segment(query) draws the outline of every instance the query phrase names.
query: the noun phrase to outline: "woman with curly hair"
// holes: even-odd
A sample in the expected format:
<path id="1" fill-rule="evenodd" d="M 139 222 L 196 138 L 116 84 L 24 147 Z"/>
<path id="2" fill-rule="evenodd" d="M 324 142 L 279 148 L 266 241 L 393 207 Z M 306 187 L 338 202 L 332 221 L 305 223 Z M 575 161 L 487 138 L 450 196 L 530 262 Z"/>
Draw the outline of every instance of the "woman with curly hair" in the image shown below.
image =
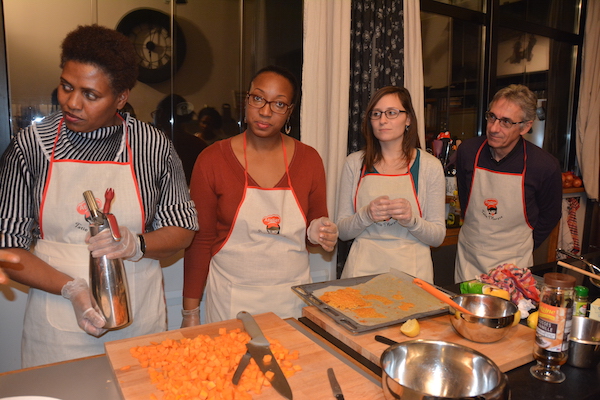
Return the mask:
<path id="1" fill-rule="evenodd" d="M 389 86 L 380 89 L 372 96 L 363 119 L 362 131 L 366 141 L 365 149 L 349 155 L 342 171 L 338 201 L 338 213 L 337 222 L 341 240 L 354 239 L 342 274 L 344 278 L 382 273 L 396 269 L 433 283 L 433 265 L 429 246 L 440 246 L 445 236 L 445 180 L 442 165 L 436 158 L 419 148 L 417 121 L 409 92 L 403 87 Z"/>
<path id="2" fill-rule="evenodd" d="M 132 43 L 119 32 L 96 25 L 79 27 L 67 35 L 62 44 L 61 65 L 62 71 L 58 88 L 59 111 L 21 131 L 14 136 L 0 163 L 0 212 L 1 248 L 8 248 L 21 259 L 19 264 L 1 264 L 4 270 L 11 279 L 30 286 L 24 324 L 22 347 L 22 366 L 27 367 L 103 353 L 104 342 L 166 330 L 166 312 L 159 259 L 169 256 L 188 246 L 198 228 L 196 210 L 189 196 L 181 163 L 169 139 L 157 129 L 121 112 L 137 79 L 136 55 Z M 93 257 L 122 258 L 127 273 L 133 323 L 124 328 L 106 332 L 104 316 L 99 312 L 88 286 L 90 252 Z M 114 198 L 110 211 L 117 217 L 122 239 L 115 242 L 108 229 L 90 238 L 83 192 L 92 190 L 102 210 L 106 188 L 114 188 Z"/>

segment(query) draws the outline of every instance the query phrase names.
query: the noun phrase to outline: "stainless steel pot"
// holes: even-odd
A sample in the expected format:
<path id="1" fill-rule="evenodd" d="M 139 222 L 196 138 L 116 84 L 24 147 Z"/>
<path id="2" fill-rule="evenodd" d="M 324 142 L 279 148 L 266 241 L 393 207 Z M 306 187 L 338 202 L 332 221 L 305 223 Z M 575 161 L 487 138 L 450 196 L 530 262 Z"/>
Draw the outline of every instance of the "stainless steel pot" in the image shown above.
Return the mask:
<path id="1" fill-rule="evenodd" d="M 572 366 L 580 368 L 593 368 L 597 366 L 600 361 L 600 321 L 580 316 L 574 316 L 572 322 L 571 330 L 569 338 L 569 353 L 567 363 Z"/>
<path id="2" fill-rule="evenodd" d="M 381 357 L 382 377 L 382 385 L 386 399 L 417 400 L 509 400 L 511 396 L 507 378 L 493 361 L 484 355 L 468 347 L 443 341 L 421 340 L 412 340 L 393 345 L 384 351 Z"/>

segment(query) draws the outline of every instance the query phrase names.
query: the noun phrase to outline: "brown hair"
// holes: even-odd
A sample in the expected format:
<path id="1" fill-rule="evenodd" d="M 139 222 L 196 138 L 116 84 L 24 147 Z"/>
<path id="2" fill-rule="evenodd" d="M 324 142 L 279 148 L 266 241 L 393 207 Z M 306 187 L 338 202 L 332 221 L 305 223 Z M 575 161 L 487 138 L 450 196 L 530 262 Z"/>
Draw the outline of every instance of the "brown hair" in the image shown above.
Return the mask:
<path id="1" fill-rule="evenodd" d="M 136 83 L 138 75 L 137 58 L 134 47 L 130 39 L 115 30 L 94 24 L 86 26 L 80 26 L 66 35 L 62 43 L 62 47 L 60 68 L 63 68 L 66 62 L 73 61 L 85 64 L 91 64 L 99 68 L 108 75 L 113 93 L 117 95 L 128 89 L 132 89 Z"/>
<path id="2" fill-rule="evenodd" d="M 387 86 L 380 89 L 371 97 L 363 118 L 362 125 L 362 133 L 366 142 L 363 163 L 367 172 L 373 172 L 373 165 L 382 159 L 381 144 L 374 134 L 369 115 L 381 98 L 390 94 L 395 94 L 399 99 L 411 122 L 403 136 L 402 145 L 402 154 L 409 164 L 412 154 L 412 150 L 420 146 L 417 121 L 410 94 L 406 88 L 395 86 Z"/>

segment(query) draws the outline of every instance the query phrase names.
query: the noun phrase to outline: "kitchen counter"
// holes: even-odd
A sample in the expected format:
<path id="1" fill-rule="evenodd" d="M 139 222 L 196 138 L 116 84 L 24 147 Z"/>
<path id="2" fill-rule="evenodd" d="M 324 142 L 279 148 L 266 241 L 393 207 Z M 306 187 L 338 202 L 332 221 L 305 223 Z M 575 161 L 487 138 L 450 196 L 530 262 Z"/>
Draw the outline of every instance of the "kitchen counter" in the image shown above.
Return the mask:
<path id="1" fill-rule="evenodd" d="M 8 372 L 0 374 L 0 400 L 6 397 L 15 396 L 45 396 L 63 400 L 123 400 L 121 392 L 116 382 L 109 359 L 106 355 L 100 355 L 38 367 Z M 287 319 L 286 322 L 321 348 L 354 371 L 355 376 L 361 375 L 374 388 L 381 387 L 379 378 L 359 364 L 350 359 L 347 355 L 322 340 L 295 319 Z M 332 396 L 331 391 L 326 391 L 311 398 L 329 400 Z M 383 399 L 383 393 L 376 390 L 377 395 L 369 397 L 366 390 L 362 399 Z M 343 391 L 344 382 L 340 381 Z M 347 395 L 347 399 L 351 400 L 352 396 Z M 323 383 L 327 379 L 323 374 Z M 262 397 L 254 395 L 257 400 Z M 346 382 L 347 388 L 351 385 Z"/>
<path id="2" fill-rule="evenodd" d="M 101 355 L 40 367 L 8 372 L 0 374 L 0 399 L 12 396 L 46 396 L 64 400 L 123 400 L 107 356 Z M 531 362 L 506 372 L 513 399 L 517 400 L 526 399 L 546 400 L 557 399 L 570 399 L 585 400 L 600 399 L 600 366 L 592 369 L 580 369 L 565 365 L 560 368 L 566 374 L 566 380 L 560 384 L 553 384 L 540 381 L 531 376 L 529 369 L 536 362 Z M 303 317 L 298 320 L 288 319 L 286 322 L 374 384 L 380 386 L 379 378 L 382 370 L 375 364 L 328 333 L 308 319 Z M 532 271 L 537 275 L 554 271 L 577 274 L 557 266 L 555 262 L 532 267 Z M 600 288 L 593 287 L 580 276 L 581 283 L 588 285 L 591 289 L 590 301 L 600 296 Z M 597 265 L 600 263 L 600 252 L 586 255 L 587 260 Z M 328 392 L 314 398 L 330 399 L 332 394 Z M 571 260 L 564 260 L 574 265 L 584 267 L 580 261 Z M 447 288 L 456 292 L 458 287 Z M 353 400 L 348 395 L 346 400 Z"/>
<path id="3" fill-rule="evenodd" d="M 15 396 L 43 396 L 52 397 L 62 400 L 122 400 L 106 355 L 102 355 L 74 360 L 45 366 L 13 371 L 0 374 L 0 398 Z"/>
<path id="4" fill-rule="evenodd" d="M 531 362 L 506 372 L 511 390 L 513 400 L 531 399 L 542 400 L 574 399 L 581 400 L 595 400 L 600 399 L 600 365 L 593 369 L 582 369 L 565 365 L 560 368 L 566 374 L 566 380 L 560 384 L 547 383 L 534 378 L 530 373 L 528 369 L 536 363 Z M 299 321 L 353 358 L 377 376 L 381 376 L 381 368 L 324 330 L 306 317 L 301 317 Z M 376 334 L 375 330 L 372 335 Z"/>
<path id="5" fill-rule="evenodd" d="M 54 397 L 61 400 L 119 400 L 123 399 L 117 386 L 107 357 L 102 355 L 34 368 L 0 374 L 0 399 L 11 396 L 33 395 Z M 513 400 L 530 399 L 542 400 L 559 399 L 591 400 L 600 398 L 600 366 L 594 369 L 580 369 L 566 365 L 561 368 L 567 376 L 565 382 L 558 384 L 545 383 L 534 378 L 529 374 L 529 368 L 535 363 L 531 362 L 507 372 Z M 375 384 L 379 385 L 380 368 L 363 357 L 304 318 L 298 320 L 285 320 L 291 325 L 366 378 Z M 322 396 L 314 399 L 331 399 L 330 393 L 326 393 Z M 356 361 L 351 363 L 349 357 Z M 347 396 L 347 400 L 353 400 Z"/>
<path id="6" fill-rule="evenodd" d="M 533 361 L 512 369 L 506 372 L 513 399 L 518 400 L 525 399 L 548 400 L 569 399 L 586 400 L 595 400 L 600 399 L 600 365 L 591 369 L 582 369 L 573 367 L 569 365 L 562 365 L 561 370 L 566 374 L 566 380 L 560 384 L 554 384 L 541 381 L 533 377 L 529 371 L 530 367 L 536 364 Z M 306 317 L 301 317 L 299 321 L 353 358 L 376 375 L 381 376 L 381 368 Z M 546 272 L 559 272 L 573 275 L 578 279 L 577 284 L 583 284 L 590 289 L 589 302 L 600 297 L 600 289 L 591 284 L 588 278 L 570 270 L 557 266 L 555 261 L 531 267 L 531 272 L 541 277 Z M 600 265 L 600 252 L 585 254 L 585 259 L 595 265 Z M 565 262 L 586 269 L 585 265 L 580 261 L 566 258 Z M 455 284 L 444 288 L 455 293 L 459 293 L 459 285 Z M 373 331 L 373 337 L 377 332 Z"/>

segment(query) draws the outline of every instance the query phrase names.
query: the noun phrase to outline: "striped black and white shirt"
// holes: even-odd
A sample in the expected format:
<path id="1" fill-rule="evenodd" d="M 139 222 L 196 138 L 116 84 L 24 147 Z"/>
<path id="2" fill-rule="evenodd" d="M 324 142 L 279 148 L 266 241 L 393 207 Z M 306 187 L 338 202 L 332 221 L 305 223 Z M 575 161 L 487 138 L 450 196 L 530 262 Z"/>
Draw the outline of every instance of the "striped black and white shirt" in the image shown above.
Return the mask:
<path id="1" fill-rule="evenodd" d="M 0 248 L 8 247 L 29 249 L 33 240 L 39 238 L 39 211 L 50 160 L 62 113 L 58 112 L 47 117 L 37 125 L 23 129 L 13 137 L 0 162 L 0 233 Z M 144 206 L 146 231 L 152 231 L 167 226 L 175 226 L 198 231 L 197 213 L 189 193 L 181 163 L 171 141 L 158 129 L 124 114 L 129 132 L 129 142 L 133 156 L 133 164 Z M 126 162 L 128 155 L 126 150 L 117 158 L 122 141 L 123 126 L 112 126 L 85 133 L 70 131 L 63 123 L 61 134 L 56 145 L 55 159 L 73 159 L 91 161 L 109 161 Z M 82 176 L 80 182 L 84 193 L 86 177 Z"/>

